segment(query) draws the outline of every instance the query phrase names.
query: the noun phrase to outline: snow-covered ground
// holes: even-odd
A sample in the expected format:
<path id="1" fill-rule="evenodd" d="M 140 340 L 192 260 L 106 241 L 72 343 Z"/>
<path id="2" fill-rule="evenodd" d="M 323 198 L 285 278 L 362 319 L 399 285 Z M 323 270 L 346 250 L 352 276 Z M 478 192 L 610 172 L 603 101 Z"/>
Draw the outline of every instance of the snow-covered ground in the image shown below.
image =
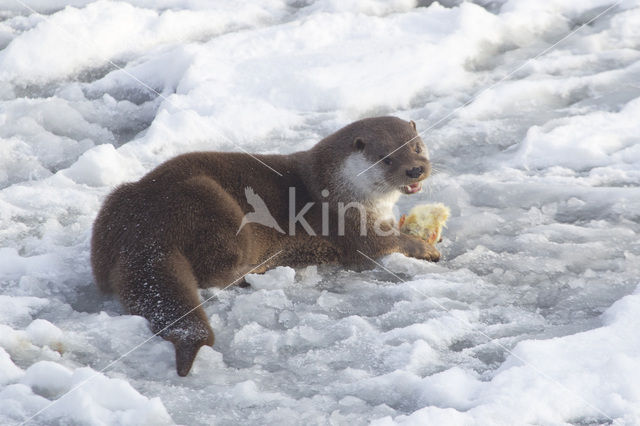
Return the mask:
<path id="1" fill-rule="evenodd" d="M 579 27 L 613 5 L 615 0 L 484 0 L 475 2 L 395 0 L 159 0 L 106 1 L 0 0 L 0 424 L 240 424 L 579 424 L 640 425 L 640 1 L 624 0 L 585 27 Z M 203 297 L 216 297 L 205 306 L 216 334 L 215 347 L 202 349 L 188 378 L 176 376 L 172 344 L 153 336 L 143 318 L 126 315 L 116 299 L 100 295 L 92 281 L 88 253 L 91 224 L 103 199 L 115 185 L 136 179 L 175 154 L 197 150 L 241 150 L 286 153 L 308 148 L 325 135 L 358 118 L 389 114 L 416 121 L 423 135 L 438 170 L 423 193 L 400 200 L 400 212 L 419 202 L 442 201 L 453 209 L 441 248 L 445 259 L 436 265 L 395 255 L 383 259 L 384 266 L 357 274 L 338 267 L 280 268 L 248 279 L 253 287 L 202 291 Z M 114 364 L 119 357 L 151 337 L 149 341 Z M 576 33 L 544 52 L 574 29 Z"/>

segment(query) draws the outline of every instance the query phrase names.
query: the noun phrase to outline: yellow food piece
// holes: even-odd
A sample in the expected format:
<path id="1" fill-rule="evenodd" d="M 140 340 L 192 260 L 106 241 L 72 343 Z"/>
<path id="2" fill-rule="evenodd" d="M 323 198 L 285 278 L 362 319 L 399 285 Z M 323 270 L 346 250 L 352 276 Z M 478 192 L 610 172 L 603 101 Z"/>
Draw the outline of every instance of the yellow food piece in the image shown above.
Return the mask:
<path id="1" fill-rule="evenodd" d="M 401 232 L 419 237 L 427 241 L 428 243 L 433 244 L 440 241 L 442 228 L 446 226 L 446 222 L 450 214 L 450 209 L 441 203 L 429 204 L 414 206 L 407 215 L 403 215 L 400 219 L 399 226 Z"/>

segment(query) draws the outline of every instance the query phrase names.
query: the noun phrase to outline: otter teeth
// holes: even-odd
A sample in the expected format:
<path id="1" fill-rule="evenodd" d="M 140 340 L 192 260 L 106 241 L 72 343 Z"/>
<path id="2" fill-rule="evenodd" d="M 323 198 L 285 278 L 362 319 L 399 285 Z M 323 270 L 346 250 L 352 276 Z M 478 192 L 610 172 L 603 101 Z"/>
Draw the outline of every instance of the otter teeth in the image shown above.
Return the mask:
<path id="1" fill-rule="evenodd" d="M 405 193 L 412 194 L 418 192 L 421 188 L 421 183 L 419 182 L 416 183 L 408 185 L 404 185 L 403 189 Z"/>

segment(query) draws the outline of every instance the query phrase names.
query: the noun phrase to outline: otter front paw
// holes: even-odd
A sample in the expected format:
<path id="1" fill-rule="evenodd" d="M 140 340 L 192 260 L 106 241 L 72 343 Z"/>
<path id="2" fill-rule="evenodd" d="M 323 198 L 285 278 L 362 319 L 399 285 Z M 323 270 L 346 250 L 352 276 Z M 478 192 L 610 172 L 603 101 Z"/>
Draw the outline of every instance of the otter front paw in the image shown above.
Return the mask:
<path id="1" fill-rule="evenodd" d="M 438 262 L 440 259 L 441 255 L 439 251 L 433 244 L 427 243 L 425 244 L 426 248 L 426 256 L 421 258 L 422 259 L 433 262 Z"/>
<path id="2" fill-rule="evenodd" d="M 403 235 L 401 238 L 401 252 L 407 256 L 429 261 L 436 262 L 440 261 L 440 252 L 436 249 L 434 245 L 428 243 L 422 239 L 407 235 Z"/>

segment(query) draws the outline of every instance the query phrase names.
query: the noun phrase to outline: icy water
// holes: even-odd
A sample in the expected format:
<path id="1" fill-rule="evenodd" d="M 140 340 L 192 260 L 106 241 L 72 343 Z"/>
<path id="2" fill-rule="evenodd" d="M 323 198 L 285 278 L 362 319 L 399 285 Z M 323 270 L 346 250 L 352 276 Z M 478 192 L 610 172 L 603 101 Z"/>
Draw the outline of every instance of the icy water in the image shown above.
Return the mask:
<path id="1" fill-rule="evenodd" d="M 0 421 L 4 424 L 279 424 L 463 424 L 640 424 L 640 119 L 640 2 L 636 1 L 426 1 L 201 1 L 197 0 L 48 2 L 7 0 L 0 2 Z M 280 268 L 247 278 L 252 287 L 202 291 L 216 338 L 215 347 L 202 349 L 188 378 L 176 376 L 172 344 L 153 337 L 144 319 L 127 315 L 113 297 L 101 295 L 92 282 L 88 253 L 91 224 L 105 196 L 119 183 L 135 180 L 166 159 L 187 151 L 212 150 L 286 153 L 309 148 L 322 137 L 355 120 L 374 115 L 394 115 L 417 123 L 437 169 L 422 193 L 400 198 L 399 213 L 423 202 L 444 202 L 453 212 L 440 247 L 444 259 L 436 265 L 392 254 L 360 274 L 337 267 Z"/>

